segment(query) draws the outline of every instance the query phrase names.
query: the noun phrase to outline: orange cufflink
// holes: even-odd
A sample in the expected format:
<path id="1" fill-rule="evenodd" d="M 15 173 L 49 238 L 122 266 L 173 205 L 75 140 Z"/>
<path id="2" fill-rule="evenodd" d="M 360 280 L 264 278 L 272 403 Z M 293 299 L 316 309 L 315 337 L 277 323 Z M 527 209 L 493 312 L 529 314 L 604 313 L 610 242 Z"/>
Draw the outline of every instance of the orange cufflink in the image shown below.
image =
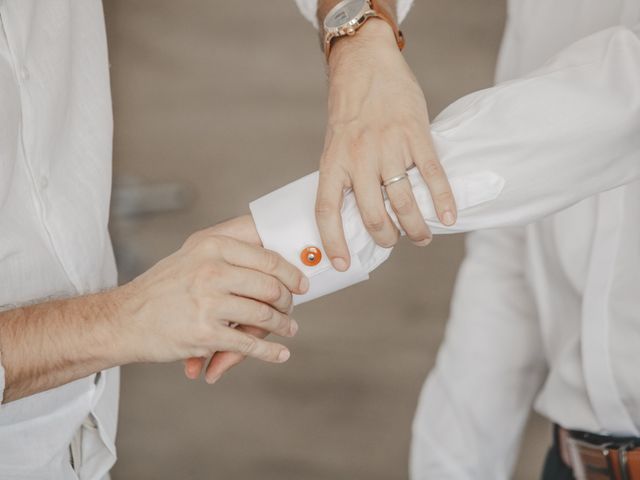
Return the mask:
<path id="1" fill-rule="evenodd" d="M 300 255 L 300 258 L 303 264 L 307 266 L 315 266 L 319 264 L 322 258 L 322 254 L 319 248 L 312 246 L 303 249 Z"/>

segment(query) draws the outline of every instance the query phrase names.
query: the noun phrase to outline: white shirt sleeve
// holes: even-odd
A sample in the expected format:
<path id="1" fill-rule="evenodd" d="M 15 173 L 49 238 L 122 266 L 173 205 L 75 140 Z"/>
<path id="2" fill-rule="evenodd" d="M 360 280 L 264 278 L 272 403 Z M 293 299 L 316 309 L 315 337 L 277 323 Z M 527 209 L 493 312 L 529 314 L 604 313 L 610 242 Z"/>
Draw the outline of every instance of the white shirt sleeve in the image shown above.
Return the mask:
<path id="1" fill-rule="evenodd" d="M 412 173 L 412 185 L 422 213 L 434 234 L 448 233 L 526 224 L 567 207 L 585 198 L 630 182 L 640 177 L 640 40 L 635 32 L 620 26 L 600 32 L 575 43 L 532 74 L 464 97 L 450 106 L 432 124 L 432 135 L 442 163 L 452 183 L 459 210 L 458 222 L 452 227 L 445 227 L 437 221 L 428 191 L 419 175 Z M 258 231 L 266 247 L 277 251 L 300 267 L 299 252 L 306 246 L 322 246 L 313 220 L 316 184 L 307 180 L 306 188 L 290 190 L 290 185 L 251 204 Z M 377 247 L 364 228 L 351 193 L 347 193 L 342 214 L 348 242 L 353 256 L 359 261 L 344 275 L 333 271 L 328 263 L 303 269 L 310 277 L 312 288 L 311 296 L 296 299 L 300 303 L 367 278 L 367 274 L 388 257 L 390 250 Z M 335 283 L 335 275 L 342 275 L 343 283 Z M 285 239 L 282 231 L 291 237 Z"/>
<path id="2" fill-rule="evenodd" d="M 436 364 L 424 385 L 414 420 L 410 467 L 412 480 L 436 478 L 442 480 L 506 480 L 511 478 L 522 435 L 533 400 L 544 380 L 547 368 L 537 318 L 536 308 L 525 274 L 525 226 L 473 232 L 467 236 L 466 255 L 457 278 L 451 313 L 444 340 L 439 351 Z"/>
<path id="3" fill-rule="evenodd" d="M 317 6 L 318 0 L 295 0 L 297 5 L 304 17 L 308 19 L 316 28 L 318 28 L 317 13 Z M 402 22 L 407 15 L 412 5 L 413 0 L 397 0 L 397 17 L 399 22 Z"/>

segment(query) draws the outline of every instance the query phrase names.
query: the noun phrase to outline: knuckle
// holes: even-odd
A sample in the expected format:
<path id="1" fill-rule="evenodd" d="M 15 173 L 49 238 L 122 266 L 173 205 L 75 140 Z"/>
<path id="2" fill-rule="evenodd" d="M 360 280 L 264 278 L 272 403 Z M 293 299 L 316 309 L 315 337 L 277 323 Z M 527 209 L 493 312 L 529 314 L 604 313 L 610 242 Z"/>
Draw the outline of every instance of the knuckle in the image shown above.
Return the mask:
<path id="1" fill-rule="evenodd" d="M 264 298 L 267 302 L 272 303 L 276 302 L 280 299 L 282 295 L 282 291 L 280 285 L 278 281 L 274 279 L 269 279 L 265 281 L 264 290 Z"/>
<path id="2" fill-rule="evenodd" d="M 290 276 L 292 280 L 292 282 L 296 285 L 294 286 L 298 286 L 302 280 L 304 275 L 303 274 L 300 269 L 294 266 L 291 266 L 287 269 L 291 271 Z"/>
<path id="3" fill-rule="evenodd" d="M 276 253 L 272 251 L 266 250 L 264 253 L 264 265 L 265 271 L 270 273 L 276 271 L 279 265 L 280 265 L 280 261 L 281 257 Z"/>
<path id="4" fill-rule="evenodd" d="M 332 202 L 325 198 L 319 198 L 315 206 L 315 213 L 317 217 L 327 217 L 333 214 L 336 210 Z"/>
<path id="5" fill-rule="evenodd" d="M 281 317 L 278 323 L 278 327 L 279 331 L 285 332 L 285 333 L 289 331 L 291 322 L 289 317 L 285 316 L 286 315 L 281 315 Z"/>
<path id="6" fill-rule="evenodd" d="M 396 193 L 393 198 L 392 205 L 395 211 L 400 215 L 404 215 L 408 214 L 412 212 L 414 208 L 414 200 L 412 194 L 405 190 Z"/>
<path id="7" fill-rule="evenodd" d="M 221 237 L 213 236 L 209 235 L 209 236 L 202 235 L 197 241 L 198 247 L 203 254 L 209 256 L 218 256 L 219 253 L 224 246 L 224 239 Z"/>
<path id="8" fill-rule="evenodd" d="M 336 169 L 336 160 L 341 158 L 330 154 L 330 152 L 326 152 L 321 159 L 318 173 L 319 175 L 319 190 L 322 191 L 326 187 L 326 183 L 330 181 L 334 177 Z"/>
<path id="9" fill-rule="evenodd" d="M 285 289 L 281 294 L 281 302 L 283 305 L 283 309 L 288 311 L 291 307 L 293 302 L 293 298 L 291 293 L 290 291 Z"/>
<path id="10" fill-rule="evenodd" d="M 244 355 L 248 355 L 252 353 L 256 349 L 257 343 L 257 339 L 250 335 L 243 335 L 239 341 L 238 347 L 238 351 Z"/>
<path id="11" fill-rule="evenodd" d="M 258 322 L 263 324 L 271 321 L 274 315 L 274 312 L 272 308 L 265 304 L 259 304 L 258 309 L 257 316 Z"/>
<path id="12" fill-rule="evenodd" d="M 185 248 L 186 247 L 190 247 L 200 243 L 200 239 L 201 241 L 202 234 L 201 232 L 195 232 L 190 235 L 187 238 L 184 243 Z"/>
<path id="13" fill-rule="evenodd" d="M 435 177 L 440 175 L 442 170 L 439 162 L 435 159 L 431 159 L 424 163 L 423 169 L 426 177 L 431 178 Z"/>
<path id="14" fill-rule="evenodd" d="M 344 248 L 341 242 L 336 238 L 328 237 L 323 240 L 323 244 L 326 252 L 329 257 L 336 255 L 344 255 L 343 251 Z"/>
<path id="15" fill-rule="evenodd" d="M 453 196 L 452 192 L 448 189 L 447 190 L 440 192 L 439 192 L 434 196 L 434 200 L 438 203 L 449 203 L 453 202 Z"/>
<path id="16" fill-rule="evenodd" d="M 369 214 L 364 217 L 363 220 L 365 227 L 368 231 L 376 233 L 380 232 L 385 228 L 385 222 L 384 217 L 380 214 Z"/>
<path id="17" fill-rule="evenodd" d="M 189 250 L 195 250 L 196 252 L 205 253 L 204 250 L 207 244 L 211 237 L 205 230 L 201 230 L 191 234 L 185 241 L 182 247 Z"/>
<path id="18" fill-rule="evenodd" d="M 206 346 L 206 348 L 211 349 L 211 347 L 216 345 L 219 339 L 220 331 L 219 324 L 216 322 L 212 322 L 203 315 L 202 315 L 197 318 L 193 326 L 193 336 L 197 345 Z"/>

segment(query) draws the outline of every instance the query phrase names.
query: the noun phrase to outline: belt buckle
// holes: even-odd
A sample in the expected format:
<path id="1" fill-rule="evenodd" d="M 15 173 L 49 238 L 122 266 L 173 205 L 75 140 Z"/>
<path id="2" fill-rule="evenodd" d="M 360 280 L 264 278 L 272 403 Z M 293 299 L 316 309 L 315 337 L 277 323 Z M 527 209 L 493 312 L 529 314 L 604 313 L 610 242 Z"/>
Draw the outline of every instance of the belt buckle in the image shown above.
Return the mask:
<path id="1" fill-rule="evenodd" d="M 619 447 L 618 452 L 618 461 L 620 469 L 621 475 L 621 480 L 630 480 L 629 468 L 628 463 L 627 452 L 637 447 L 636 441 L 631 441 L 626 443 Z"/>
<path id="2" fill-rule="evenodd" d="M 568 442 L 570 448 L 571 464 L 576 480 L 591 480 L 616 479 L 612 461 L 612 452 L 611 447 L 616 446 L 611 443 L 607 443 L 599 445 L 595 445 L 582 440 L 569 437 Z M 626 480 L 623 476 L 623 480 Z"/>

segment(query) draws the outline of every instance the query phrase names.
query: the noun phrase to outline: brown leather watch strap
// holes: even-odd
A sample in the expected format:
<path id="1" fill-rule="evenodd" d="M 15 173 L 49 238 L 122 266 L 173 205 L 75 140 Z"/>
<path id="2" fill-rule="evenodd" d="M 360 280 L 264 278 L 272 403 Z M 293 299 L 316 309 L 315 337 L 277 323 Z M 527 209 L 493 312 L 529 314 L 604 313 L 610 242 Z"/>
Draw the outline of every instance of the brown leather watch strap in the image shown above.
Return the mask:
<path id="1" fill-rule="evenodd" d="M 395 13 L 389 8 L 385 2 L 381 2 L 378 0 L 370 0 L 372 8 L 377 14 L 379 18 L 387 22 L 391 27 L 393 31 L 396 38 L 396 41 L 400 50 L 403 50 L 405 43 L 405 39 L 403 34 L 399 27 L 396 17 Z"/>

